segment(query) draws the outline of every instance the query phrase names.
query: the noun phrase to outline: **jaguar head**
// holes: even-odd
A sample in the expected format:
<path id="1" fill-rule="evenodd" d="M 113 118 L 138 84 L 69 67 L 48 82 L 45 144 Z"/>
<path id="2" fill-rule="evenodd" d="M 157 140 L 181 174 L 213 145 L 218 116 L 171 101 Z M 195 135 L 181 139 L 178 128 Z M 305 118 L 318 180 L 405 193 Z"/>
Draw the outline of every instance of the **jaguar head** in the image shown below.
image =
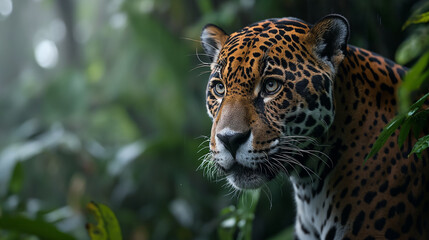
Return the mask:
<path id="1" fill-rule="evenodd" d="M 238 189 L 251 189 L 258 188 L 281 172 L 291 172 L 298 168 L 310 167 L 303 156 L 311 142 L 327 132 L 335 117 L 333 94 L 333 85 L 337 70 L 345 55 L 349 30 L 348 22 L 344 17 L 337 15 L 328 15 L 313 26 L 295 18 L 269 19 L 249 26 L 229 35 L 216 25 L 208 25 L 203 28 L 201 39 L 203 48 L 211 60 L 211 71 L 207 88 L 206 101 L 208 113 L 213 122 L 210 140 L 211 163 L 226 177 L 231 185 Z"/>

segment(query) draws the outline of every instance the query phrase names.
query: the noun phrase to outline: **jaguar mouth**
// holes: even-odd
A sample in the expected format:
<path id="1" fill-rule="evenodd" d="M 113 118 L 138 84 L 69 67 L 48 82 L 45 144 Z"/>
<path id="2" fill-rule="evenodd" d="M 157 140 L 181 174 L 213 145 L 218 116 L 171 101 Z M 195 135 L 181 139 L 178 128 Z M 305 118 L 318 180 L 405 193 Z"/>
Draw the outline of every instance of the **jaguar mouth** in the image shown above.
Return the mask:
<path id="1" fill-rule="evenodd" d="M 238 189 L 255 189 L 261 187 L 265 183 L 275 178 L 278 172 L 278 170 L 268 168 L 265 164 L 258 164 L 255 169 L 244 166 L 237 162 L 235 162 L 228 170 L 219 165 L 218 166 L 224 173 L 227 177 L 227 178 L 231 185 Z"/>

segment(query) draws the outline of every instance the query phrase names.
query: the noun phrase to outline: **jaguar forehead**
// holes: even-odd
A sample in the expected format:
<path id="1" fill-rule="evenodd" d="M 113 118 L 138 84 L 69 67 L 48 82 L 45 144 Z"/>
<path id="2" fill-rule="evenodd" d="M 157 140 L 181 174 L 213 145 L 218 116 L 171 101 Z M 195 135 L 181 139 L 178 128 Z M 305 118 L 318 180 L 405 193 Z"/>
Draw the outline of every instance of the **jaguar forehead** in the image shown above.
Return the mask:
<path id="1" fill-rule="evenodd" d="M 259 78 L 265 69 L 264 63 L 268 62 L 272 54 L 281 47 L 285 47 L 291 45 L 292 48 L 298 48 L 297 43 L 300 36 L 308 32 L 309 26 L 299 19 L 290 18 L 288 19 L 271 19 L 246 27 L 241 30 L 230 35 L 221 52 L 219 59 L 226 62 L 225 68 L 222 69 L 223 76 L 225 77 L 227 87 L 231 87 L 235 83 L 242 84 L 241 88 L 247 87 L 247 84 L 254 86 L 251 80 Z M 287 58 L 291 60 L 292 56 L 287 54 Z M 277 56 L 276 59 L 278 59 L 283 56 Z"/>
<path id="2" fill-rule="evenodd" d="M 258 86 L 264 73 L 265 72 L 269 61 L 269 57 L 265 57 L 253 58 L 247 61 L 244 60 L 247 59 L 247 56 L 239 57 L 235 58 L 235 57 L 230 58 L 227 64 L 223 70 L 222 68 L 221 74 L 225 82 L 228 91 L 227 95 L 237 94 L 240 95 L 248 95 L 252 93 L 254 89 Z"/>
<path id="3" fill-rule="evenodd" d="M 230 88 L 231 93 L 239 94 L 242 95 L 253 92 L 255 96 L 260 89 L 260 84 L 261 80 L 271 68 L 269 67 L 269 63 L 274 61 L 267 55 L 264 56 L 255 61 L 252 61 L 253 64 L 250 66 L 244 66 L 240 67 L 236 70 L 235 74 L 228 75 L 226 79 L 227 87 Z M 247 91 L 237 91 L 237 89 L 243 89 L 241 90 L 247 89 Z M 256 61 L 259 64 L 255 64 Z M 221 76 L 219 74 L 215 76 Z"/>

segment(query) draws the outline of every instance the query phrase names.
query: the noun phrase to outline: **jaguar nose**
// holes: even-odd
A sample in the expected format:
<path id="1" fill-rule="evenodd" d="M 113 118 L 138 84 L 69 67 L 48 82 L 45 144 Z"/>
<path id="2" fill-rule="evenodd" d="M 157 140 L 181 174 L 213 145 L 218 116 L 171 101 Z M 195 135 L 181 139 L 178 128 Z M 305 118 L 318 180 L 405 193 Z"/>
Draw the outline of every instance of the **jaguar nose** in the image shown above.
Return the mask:
<path id="1" fill-rule="evenodd" d="M 221 141 L 224 146 L 231 154 L 235 159 L 236 153 L 236 152 L 241 145 L 246 142 L 250 135 L 251 131 L 249 129 L 248 131 L 240 133 L 228 134 L 218 134 L 216 135 L 220 141 Z"/>

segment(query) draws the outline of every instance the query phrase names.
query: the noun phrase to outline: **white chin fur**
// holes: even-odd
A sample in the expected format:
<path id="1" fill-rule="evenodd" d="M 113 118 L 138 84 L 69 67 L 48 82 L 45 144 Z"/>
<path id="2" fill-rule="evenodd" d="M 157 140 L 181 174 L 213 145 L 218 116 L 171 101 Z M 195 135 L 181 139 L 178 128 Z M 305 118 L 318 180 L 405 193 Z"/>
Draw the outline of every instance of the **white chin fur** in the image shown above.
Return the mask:
<path id="1" fill-rule="evenodd" d="M 238 190 L 249 189 L 255 189 L 260 187 L 264 184 L 266 180 L 261 176 L 255 174 L 250 176 L 245 176 L 247 177 L 241 176 L 239 177 L 234 174 L 232 174 L 227 176 L 227 180 L 234 188 Z"/>

